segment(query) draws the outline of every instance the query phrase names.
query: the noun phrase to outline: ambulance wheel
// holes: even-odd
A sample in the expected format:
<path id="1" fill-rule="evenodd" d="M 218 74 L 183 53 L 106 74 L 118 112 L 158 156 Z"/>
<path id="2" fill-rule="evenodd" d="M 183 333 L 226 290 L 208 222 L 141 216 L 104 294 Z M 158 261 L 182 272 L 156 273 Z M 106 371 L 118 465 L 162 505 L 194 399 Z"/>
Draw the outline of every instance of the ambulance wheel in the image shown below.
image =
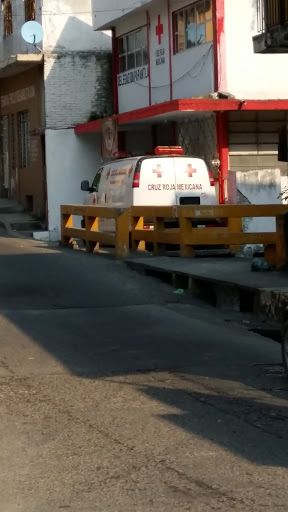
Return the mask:
<path id="1" fill-rule="evenodd" d="M 282 342 L 281 346 L 282 360 L 284 368 L 287 377 L 288 379 L 288 323 L 287 321 L 282 330 Z"/>

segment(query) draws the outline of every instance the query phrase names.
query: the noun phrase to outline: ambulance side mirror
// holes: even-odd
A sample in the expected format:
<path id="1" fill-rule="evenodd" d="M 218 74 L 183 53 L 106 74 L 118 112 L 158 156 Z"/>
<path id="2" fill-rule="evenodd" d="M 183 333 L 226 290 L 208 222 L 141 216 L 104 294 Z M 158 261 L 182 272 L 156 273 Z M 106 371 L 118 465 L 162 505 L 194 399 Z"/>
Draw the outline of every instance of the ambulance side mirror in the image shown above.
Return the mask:
<path id="1" fill-rule="evenodd" d="M 81 190 L 87 192 L 91 191 L 90 190 L 90 185 L 88 180 L 85 180 L 81 182 Z"/>

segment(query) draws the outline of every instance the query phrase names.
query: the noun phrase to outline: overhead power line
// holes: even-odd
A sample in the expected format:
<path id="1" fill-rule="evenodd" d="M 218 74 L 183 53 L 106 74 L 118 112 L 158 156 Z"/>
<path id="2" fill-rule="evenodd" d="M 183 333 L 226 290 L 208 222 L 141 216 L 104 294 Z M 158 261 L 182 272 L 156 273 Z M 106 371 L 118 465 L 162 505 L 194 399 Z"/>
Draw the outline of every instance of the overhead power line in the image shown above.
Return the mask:
<path id="1" fill-rule="evenodd" d="M 85 11 L 63 12 L 62 12 L 39 11 L 40 14 L 46 16 L 59 16 L 74 15 L 102 13 L 117 12 L 124 12 L 133 10 L 133 6 L 131 7 L 124 8 L 106 9 Z M 22 17 L 26 14 L 24 13 L 13 13 L 12 11 L 12 17 Z M 4 17 L 4 15 L 3 11 L 0 15 L 0 16 Z M 137 6 L 138 8 L 138 3 Z"/>

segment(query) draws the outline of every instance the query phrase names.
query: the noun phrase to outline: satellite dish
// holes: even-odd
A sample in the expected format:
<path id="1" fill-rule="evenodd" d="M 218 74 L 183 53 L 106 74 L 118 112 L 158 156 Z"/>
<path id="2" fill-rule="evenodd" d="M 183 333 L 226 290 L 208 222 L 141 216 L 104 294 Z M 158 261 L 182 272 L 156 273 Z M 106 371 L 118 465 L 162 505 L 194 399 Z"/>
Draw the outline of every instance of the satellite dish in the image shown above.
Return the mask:
<path id="1" fill-rule="evenodd" d="M 42 41 L 43 37 L 43 29 L 41 25 L 37 22 L 33 21 L 28 21 L 23 25 L 21 29 L 21 33 L 22 37 L 27 43 L 34 44 L 34 45 Z"/>

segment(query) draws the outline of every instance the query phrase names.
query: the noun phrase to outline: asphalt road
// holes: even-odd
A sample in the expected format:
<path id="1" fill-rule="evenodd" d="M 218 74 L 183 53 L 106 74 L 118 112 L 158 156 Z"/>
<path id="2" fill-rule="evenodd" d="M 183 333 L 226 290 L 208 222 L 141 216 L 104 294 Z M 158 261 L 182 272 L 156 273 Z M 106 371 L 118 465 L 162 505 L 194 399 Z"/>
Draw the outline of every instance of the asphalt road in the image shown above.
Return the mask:
<path id="1" fill-rule="evenodd" d="M 35 242 L 1 236 L 0 244 L 0 512 L 54 512 L 65 510 L 72 512 L 146 512 L 275 511 L 288 509 L 288 452 L 287 433 L 288 419 L 287 384 L 281 368 L 279 346 L 272 341 L 249 332 L 244 326 L 193 299 L 176 296 L 168 285 L 134 273 L 119 262 L 75 251 L 51 250 Z"/>

